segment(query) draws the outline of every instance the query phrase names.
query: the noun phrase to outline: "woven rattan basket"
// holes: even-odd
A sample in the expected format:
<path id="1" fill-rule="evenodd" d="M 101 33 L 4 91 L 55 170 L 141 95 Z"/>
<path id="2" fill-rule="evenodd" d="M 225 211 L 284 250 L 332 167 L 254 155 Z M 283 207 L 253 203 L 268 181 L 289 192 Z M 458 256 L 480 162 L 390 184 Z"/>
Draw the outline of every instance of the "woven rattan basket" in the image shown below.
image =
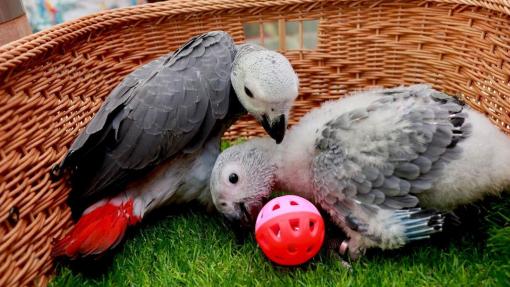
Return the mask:
<path id="1" fill-rule="evenodd" d="M 68 146 L 98 108 L 105 97 L 123 77 L 141 64 L 177 47 L 193 35 L 210 30 L 222 29 L 229 32 L 239 43 L 244 40 L 243 23 L 249 22 L 319 20 L 318 45 L 314 50 L 283 50 L 301 77 L 300 96 L 293 113 L 294 120 L 324 100 L 341 96 L 350 91 L 374 85 L 390 86 L 408 83 L 427 82 L 444 91 L 462 96 L 472 106 L 484 112 L 502 129 L 509 132 L 510 90 L 510 4 L 507 0 L 378 1 L 256 0 L 211 0 L 201 1 L 186 0 L 167 2 L 105 12 L 82 18 L 30 36 L 0 48 L 0 286 L 45 285 L 52 272 L 50 253 L 52 238 L 61 236 L 71 225 L 70 213 L 64 201 L 69 188 L 63 181 L 54 183 L 49 179 L 49 170 L 65 153 Z M 262 134 L 259 126 L 248 118 L 232 127 L 226 138 Z"/>

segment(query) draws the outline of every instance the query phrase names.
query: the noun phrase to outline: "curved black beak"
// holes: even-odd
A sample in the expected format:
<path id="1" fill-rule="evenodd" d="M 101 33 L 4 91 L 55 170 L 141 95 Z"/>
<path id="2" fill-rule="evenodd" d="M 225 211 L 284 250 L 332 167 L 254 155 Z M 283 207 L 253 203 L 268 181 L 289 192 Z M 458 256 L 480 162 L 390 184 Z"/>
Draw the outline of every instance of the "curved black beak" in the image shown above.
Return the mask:
<path id="1" fill-rule="evenodd" d="M 252 218 L 249 213 L 244 203 L 238 203 L 234 206 L 236 206 L 236 214 L 225 215 L 225 219 L 226 219 L 229 227 L 234 233 L 236 240 L 237 244 L 242 244 L 248 236 L 253 226 Z"/>
<path id="2" fill-rule="evenodd" d="M 284 137 L 286 129 L 286 126 L 285 115 L 281 115 L 276 118 L 277 119 L 271 120 L 265 113 L 262 117 L 262 121 L 261 123 L 263 127 L 271 137 L 275 140 L 277 144 L 281 143 Z"/>
<path id="3" fill-rule="evenodd" d="M 235 204 L 236 212 L 232 214 L 224 214 L 225 218 L 227 221 L 228 225 L 234 233 L 238 243 L 243 243 L 245 238 L 253 231 L 256 221 L 257 216 L 267 199 L 263 197 L 260 202 L 255 202 L 249 205 L 247 205 L 243 202 Z"/>

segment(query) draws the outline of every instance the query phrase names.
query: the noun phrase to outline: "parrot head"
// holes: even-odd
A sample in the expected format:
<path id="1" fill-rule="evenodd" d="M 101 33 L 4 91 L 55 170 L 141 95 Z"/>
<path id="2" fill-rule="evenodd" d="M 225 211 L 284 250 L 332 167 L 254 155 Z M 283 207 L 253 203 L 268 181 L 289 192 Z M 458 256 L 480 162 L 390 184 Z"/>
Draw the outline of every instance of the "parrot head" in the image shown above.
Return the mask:
<path id="1" fill-rule="evenodd" d="M 298 94 L 299 81 L 297 76 L 290 63 L 285 56 L 277 52 L 269 50 L 253 44 L 243 44 L 239 49 L 234 60 L 231 76 L 232 85 L 239 100 L 242 105 L 263 127 L 272 138 L 278 143 L 283 140 L 287 126 L 290 110 Z"/>
<path id="2" fill-rule="evenodd" d="M 227 220 L 234 224 L 239 224 L 238 227 L 249 228 L 254 225 L 258 213 L 268 199 L 274 186 L 276 166 L 271 158 L 271 150 L 272 146 L 276 146 L 270 138 L 260 138 L 251 140 L 246 142 L 229 148 L 222 152 L 215 163 L 211 176 L 210 185 L 212 200 L 217 210 L 227 218 Z"/>

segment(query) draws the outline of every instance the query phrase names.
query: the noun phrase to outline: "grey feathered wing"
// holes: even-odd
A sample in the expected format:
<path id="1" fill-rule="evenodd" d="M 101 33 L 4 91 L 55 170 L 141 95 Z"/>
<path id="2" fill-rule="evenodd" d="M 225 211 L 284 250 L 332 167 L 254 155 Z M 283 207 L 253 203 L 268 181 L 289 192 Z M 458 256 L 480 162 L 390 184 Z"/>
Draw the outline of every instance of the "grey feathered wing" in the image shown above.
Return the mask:
<path id="1" fill-rule="evenodd" d="M 313 162 L 314 179 L 318 200 L 330 211 L 347 216 L 351 213 L 355 205 L 367 207 L 362 209 L 370 214 L 371 206 L 388 209 L 399 209 L 413 207 L 419 203 L 415 194 L 430 189 L 448 161 L 456 157 L 461 151 L 457 143 L 469 135 L 470 126 L 464 119 L 468 116 L 462 112 L 463 106 L 453 98 L 429 88 L 421 86 L 383 90 L 380 98 L 367 107 L 346 113 L 330 121 L 325 125 L 316 141 L 316 156 Z"/>
<path id="2" fill-rule="evenodd" d="M 73 187 L 70 197 L 71 203 L 97 197 L 104 197 L 107 193 L 116 191 L 130 177 L 137 173 L 148 169 L 180 152 L 194 152 L 207 140 L 216 124 L 226 117 L 229 107 L 229 97 L 231 92 L 230 77 L 231 65 L 235 55 L 235 46 L 230 36 L 223 32 L 210 32 L 193 38 L 174 53 L 162 57 L 143 66 L 127 76 L 121 84 L 114 89 L 86 128 L 77 138 L 70 148 L 60 167 L 60 169 L 70 168 Z"/>

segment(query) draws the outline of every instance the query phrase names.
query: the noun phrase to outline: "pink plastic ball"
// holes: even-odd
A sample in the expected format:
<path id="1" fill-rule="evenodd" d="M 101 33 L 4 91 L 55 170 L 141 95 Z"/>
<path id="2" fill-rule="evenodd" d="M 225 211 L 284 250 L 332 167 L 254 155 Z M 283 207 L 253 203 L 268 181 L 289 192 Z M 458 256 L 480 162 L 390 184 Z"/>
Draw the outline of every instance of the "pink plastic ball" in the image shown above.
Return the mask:
<path id="1" fill-rule="evenodd" d="M 301 197 L 293 195 L 285 195 L 271 200 L 262 208 L 257 217 L 255 229 L 257 243 L 267 257 L 272 261 L 278 264 L 288 266 L 303 264 L 316 255 L 320 249 L 324 239 L 325 233 L 324 222 L 317 208 L 309 201 Z"/>

